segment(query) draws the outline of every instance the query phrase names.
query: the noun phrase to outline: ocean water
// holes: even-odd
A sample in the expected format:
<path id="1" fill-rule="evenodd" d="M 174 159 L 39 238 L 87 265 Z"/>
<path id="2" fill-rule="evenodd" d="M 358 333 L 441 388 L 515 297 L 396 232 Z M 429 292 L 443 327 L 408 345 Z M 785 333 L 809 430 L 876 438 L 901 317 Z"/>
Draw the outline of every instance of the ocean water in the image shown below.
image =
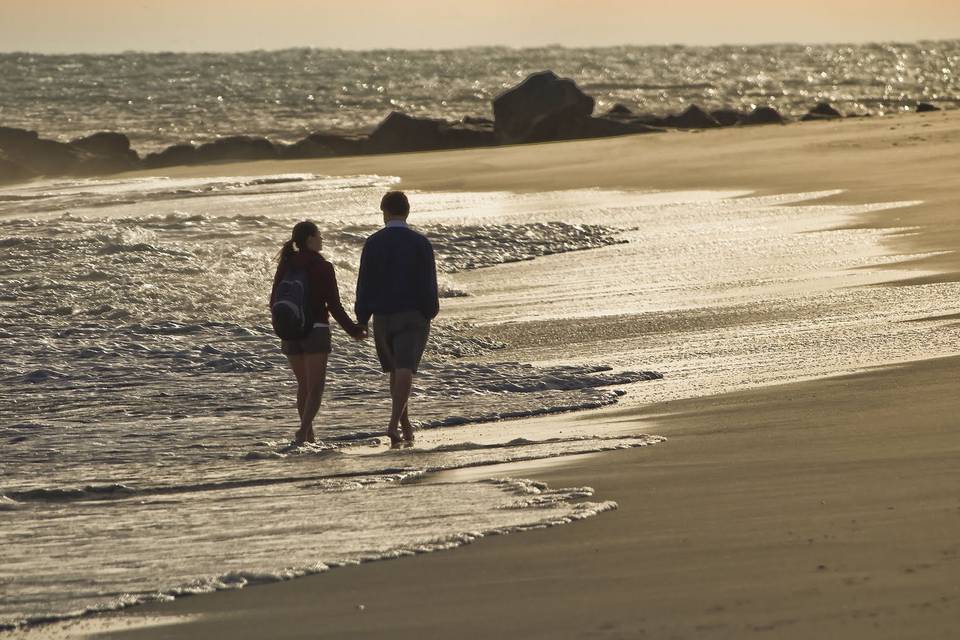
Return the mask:
<path id="1" fill-rule="evenodd" d="M 621 101 L 639 112 L 678 112 L 689 104 L 746 109 L 769 103 L 789 115 L 801 115 L 819 100 L 828 100 L 845 112 L 881 114 L 915 107 L 917 100 L 932 100 L 952 109 L 960 99 L 960 40 L 932 42 L 904 43 L 691 47 L 679 46 L 588 48 L 481 48 L 432 51 L 398 50 L 362 51 L 299 49 L 224 54 L 128 53 L 109 55 L 44 55 L 25 53 L 0 54 L 0 125 L 26 127 L 63 140 L 105 129 L 126 132 L 140 151 L 150 151 L 173 143 L 207 141 L 218 136 L 247 133 L 290 142 L 316 130 L 371 128 L 393 109 L 424 116 L 458 119 L 466 115 L 491 117 L 491 98 L 532 72 L 547 69 L 575 79 L 584 90 L 598 99 L 598 113 Z"/>
<path id="2" fill-rule="evenodd" d="M 409 484 L 433 471 L 653 444 L 658 437 L 570 432 L 532 439 L 501 425 L 503 419 L 606 406 L 616 402 L 624 384 L 659 379 L 658 373 L 637 368 L 612 370 L 601 362 L 543 367 L 494 357 L 504 346 L 494 332 L 478 333 L 462 322 L 437 322 L 414 394 L 414 417 L 424 429 L 463 428 L 465 435 L 424 442 L 413 450 L 391 451 L 380 441 L 389 409 L 385 382 L 370 343 L 355 343 L 335 328 L 325 405 L 316 426 L 318 444 L 293 447 L 295 386 L 270 329 L 267 302 L 277 249 L 306 211 L 319 223 L 349 309 L 363 239 L 377 228 L 379 195 L 396 181 L 369 175 L 346 178 L 287 175 L 264 178 L 47 181 L 9 189 L 0 193 L 0 385 L 0 546 L 5 550 L 0 572 L 0 625 L 8 626 L 144 601 L 321 571 L 330 566 L 456 545 L 488 534 L 569 522 L 613 507 L 588 501 L 589 488 L 550 488 L 524 480 Z M 598 224 L 481 220 L 463 224 L 461 211 L 427 220 L 422 227 L 436 245 L 443 301 L 470 295 L 456 286 L 455 275 L 558 253 L 580 252 L 621 242 L 619 229 Z M 475 441 L 477 425 L 496 422 L 488 439 Z"/>
<path id="3" fill-rule="evenodd" d="M 954 352 L 960 332 L 956 323 L 914 320 L 956 312 L 957 284 L 904 288 L 871 286 L 909 273 L 897 265 L 919 256 L 890 254 L 888 235 L 909 232 L 909 202 L 830 206 L 819 201 L 830 192 L 757 197 L 745 192 L 649 193 L 592 189 L 541 193 L 411 193 L 415 222 L 436 247 L 443 300 L 412 403 L 422 428 L 415 448 L 391 450 L 379 438 L 388 409 L 371 344 L 350 342 L 336 327 L 325 404 L 317 420 L 318 444 L 293 447 L 295 388 L 268 324 L 266 305 L 275 254 L 294 221 L 309 216 L 319 223 L 348 308 L 361 241 L 377 226 L 379 196 L 397 180 L 381 176 L 332 177 L 300 174 L 263 177 L 53 180 L 0 190 L 0 440 L 0 625 L 11 626 L 325 571 L 335 566 L 453 547 L 481 537 L 572 522 L 616 507 L 583 487 L 550 487 L 517 477 L 419 482 L 439 471 L 659 444 L 663 440 L 632 425 L 611 430 L 589 421 L 507 419 L 691 396 Z M 892 216 L 892 231 L 849 227 L 868 210 Z"/>

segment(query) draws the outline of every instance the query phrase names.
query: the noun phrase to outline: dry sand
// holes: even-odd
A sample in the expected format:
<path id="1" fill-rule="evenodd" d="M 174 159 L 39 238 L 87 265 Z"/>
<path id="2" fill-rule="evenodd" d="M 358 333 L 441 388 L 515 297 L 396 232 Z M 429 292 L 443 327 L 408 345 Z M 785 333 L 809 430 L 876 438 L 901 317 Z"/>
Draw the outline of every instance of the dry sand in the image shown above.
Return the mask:
<path id="1" fill-rule="evenodd" d="M 667 436 L 668 443 L 655 447 L 567 460 L 564 465 L 511 470 L 561 486 L 595 486 L 599 498 L 619 501 L 621 510 L 569 526 L 490 539 L 456 551 L 338 570 L 326 575 L 135 609 L 117 622 L 127 626 L 143 616 L 181 616 L 167 625 L 119 629 L 116 637 L 349 638 L 380 637 L 635 638 L 950 638 L 960 636 L 960 440 L 958 433 L 960 359 L 950 358 L 711 398 L 550 418 L 559 422 L 589 420 Z M 230 175 L 306 171 L 324 174 L 372 173 L 402 176 L 404 188 L 545 190 L 592 186 L 643 189 L 750 189 L 767 194 L 844 188 L 834 202 L 925 201 L 922 205 L 863 219 L 865 225 L 917 225 L 918 233 L 892 238 L 890 252 L 954 250 L 960 247 L 960 112 L 659 135 L 473 151 L 173 169 L 171 175 Z M 960 258 L 953 254 L 923 260 L 922 268 L 943 271 L 939 279 L 958 277 Z M 86 632 L 112 620 L 78 622 L 56 633 Z"/>

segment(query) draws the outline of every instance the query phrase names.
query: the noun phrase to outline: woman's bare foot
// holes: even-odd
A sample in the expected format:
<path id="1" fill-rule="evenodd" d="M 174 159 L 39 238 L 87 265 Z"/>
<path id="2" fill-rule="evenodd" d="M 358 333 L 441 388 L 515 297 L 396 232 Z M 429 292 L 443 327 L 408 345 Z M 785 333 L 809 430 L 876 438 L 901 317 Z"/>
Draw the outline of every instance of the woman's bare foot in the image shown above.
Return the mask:
<path id="1" fill-rule="evenodd" d="M 294 438 L 294 443 L 298 445 L 304 444 L 307 440 L 307 436 L 304 432 L 302 428 L 296 431 Z"/>
<path id="2" fill-rule="evenodd" d="M 401 444 L 403 440 L 400 433 L 396 427 L 388 428 L 386 434 L 389 438 L 391 442 L 391 447 L 395 447 Z"/>
<path id="3" fill-rule="evenodd" d="M 408 443 L 412 444 L 415 440 L 413 427 L 410 425 L 406 425 L 402 427 L 402 432 L 403 440 Z"/>

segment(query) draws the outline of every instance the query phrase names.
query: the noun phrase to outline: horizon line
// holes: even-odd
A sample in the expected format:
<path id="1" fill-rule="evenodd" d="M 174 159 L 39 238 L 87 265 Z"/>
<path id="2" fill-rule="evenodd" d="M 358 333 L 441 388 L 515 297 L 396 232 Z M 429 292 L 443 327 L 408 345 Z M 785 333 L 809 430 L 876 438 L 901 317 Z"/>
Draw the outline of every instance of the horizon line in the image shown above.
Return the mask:
<path id="1" fill-rule="evenodd" d="M 139 54 L 206 55 L 221 55 L 255 53 L 267 53 L 304 50 L 309 51 L 326 51 L 360 53 L 395 52 L 447 52 L 477 49 L 502 49 L 515 51 L 549 49 L 585 50 L 636 48 L 701 48 L 705 49 L 726 48 L 755 48 L 777 46 L 850 46 L 938 44 L 960 42 L 959 38 L 904 40 L 793 41 L 778 41 L 747 43 L 694 44 L 677 42 L 669 43 L 649 43 L 645 44 L 627 43 L 604 45 L 566 45 L 558 43 L 550 43 L 539 45 L 519 45 L 496 44 L 468 45 L 452 47 L 328 47 L 308 45 L 296 45 L 272 48 L 206 50 L 132 49 L 89 51 L 34 51 L 18 49 L 10 50 L 0 50 L 0 55 L 73 56 L 101 56 Z"/>

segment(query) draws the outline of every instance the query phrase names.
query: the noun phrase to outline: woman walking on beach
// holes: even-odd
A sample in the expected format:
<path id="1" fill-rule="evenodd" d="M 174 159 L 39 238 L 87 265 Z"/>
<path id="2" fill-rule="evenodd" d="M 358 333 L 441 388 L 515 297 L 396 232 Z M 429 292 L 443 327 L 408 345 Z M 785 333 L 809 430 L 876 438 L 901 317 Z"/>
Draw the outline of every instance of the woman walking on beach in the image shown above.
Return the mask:
<path id="1" fill-rule="evenodd" d="M 327 363 L 331 347 L 329 316 L 333 316 L 344 330 L 357 341 L 365 338 L 368 331 L 351 320 L 342 306 L 333 265 L 320 254 L 322 239 L 317 225 L 311 221 L 301 221 L 294 226 L 291 239 L 284 244 L 280 253 L 270 300 L 274 328 L 281 339 L 281 350 L 287 357 L 298 384 L 297 403 L 300 425 L 294 439 L 297 444 L 314 441 L 313 421 L 320 407 L 325 383 Z"/>

